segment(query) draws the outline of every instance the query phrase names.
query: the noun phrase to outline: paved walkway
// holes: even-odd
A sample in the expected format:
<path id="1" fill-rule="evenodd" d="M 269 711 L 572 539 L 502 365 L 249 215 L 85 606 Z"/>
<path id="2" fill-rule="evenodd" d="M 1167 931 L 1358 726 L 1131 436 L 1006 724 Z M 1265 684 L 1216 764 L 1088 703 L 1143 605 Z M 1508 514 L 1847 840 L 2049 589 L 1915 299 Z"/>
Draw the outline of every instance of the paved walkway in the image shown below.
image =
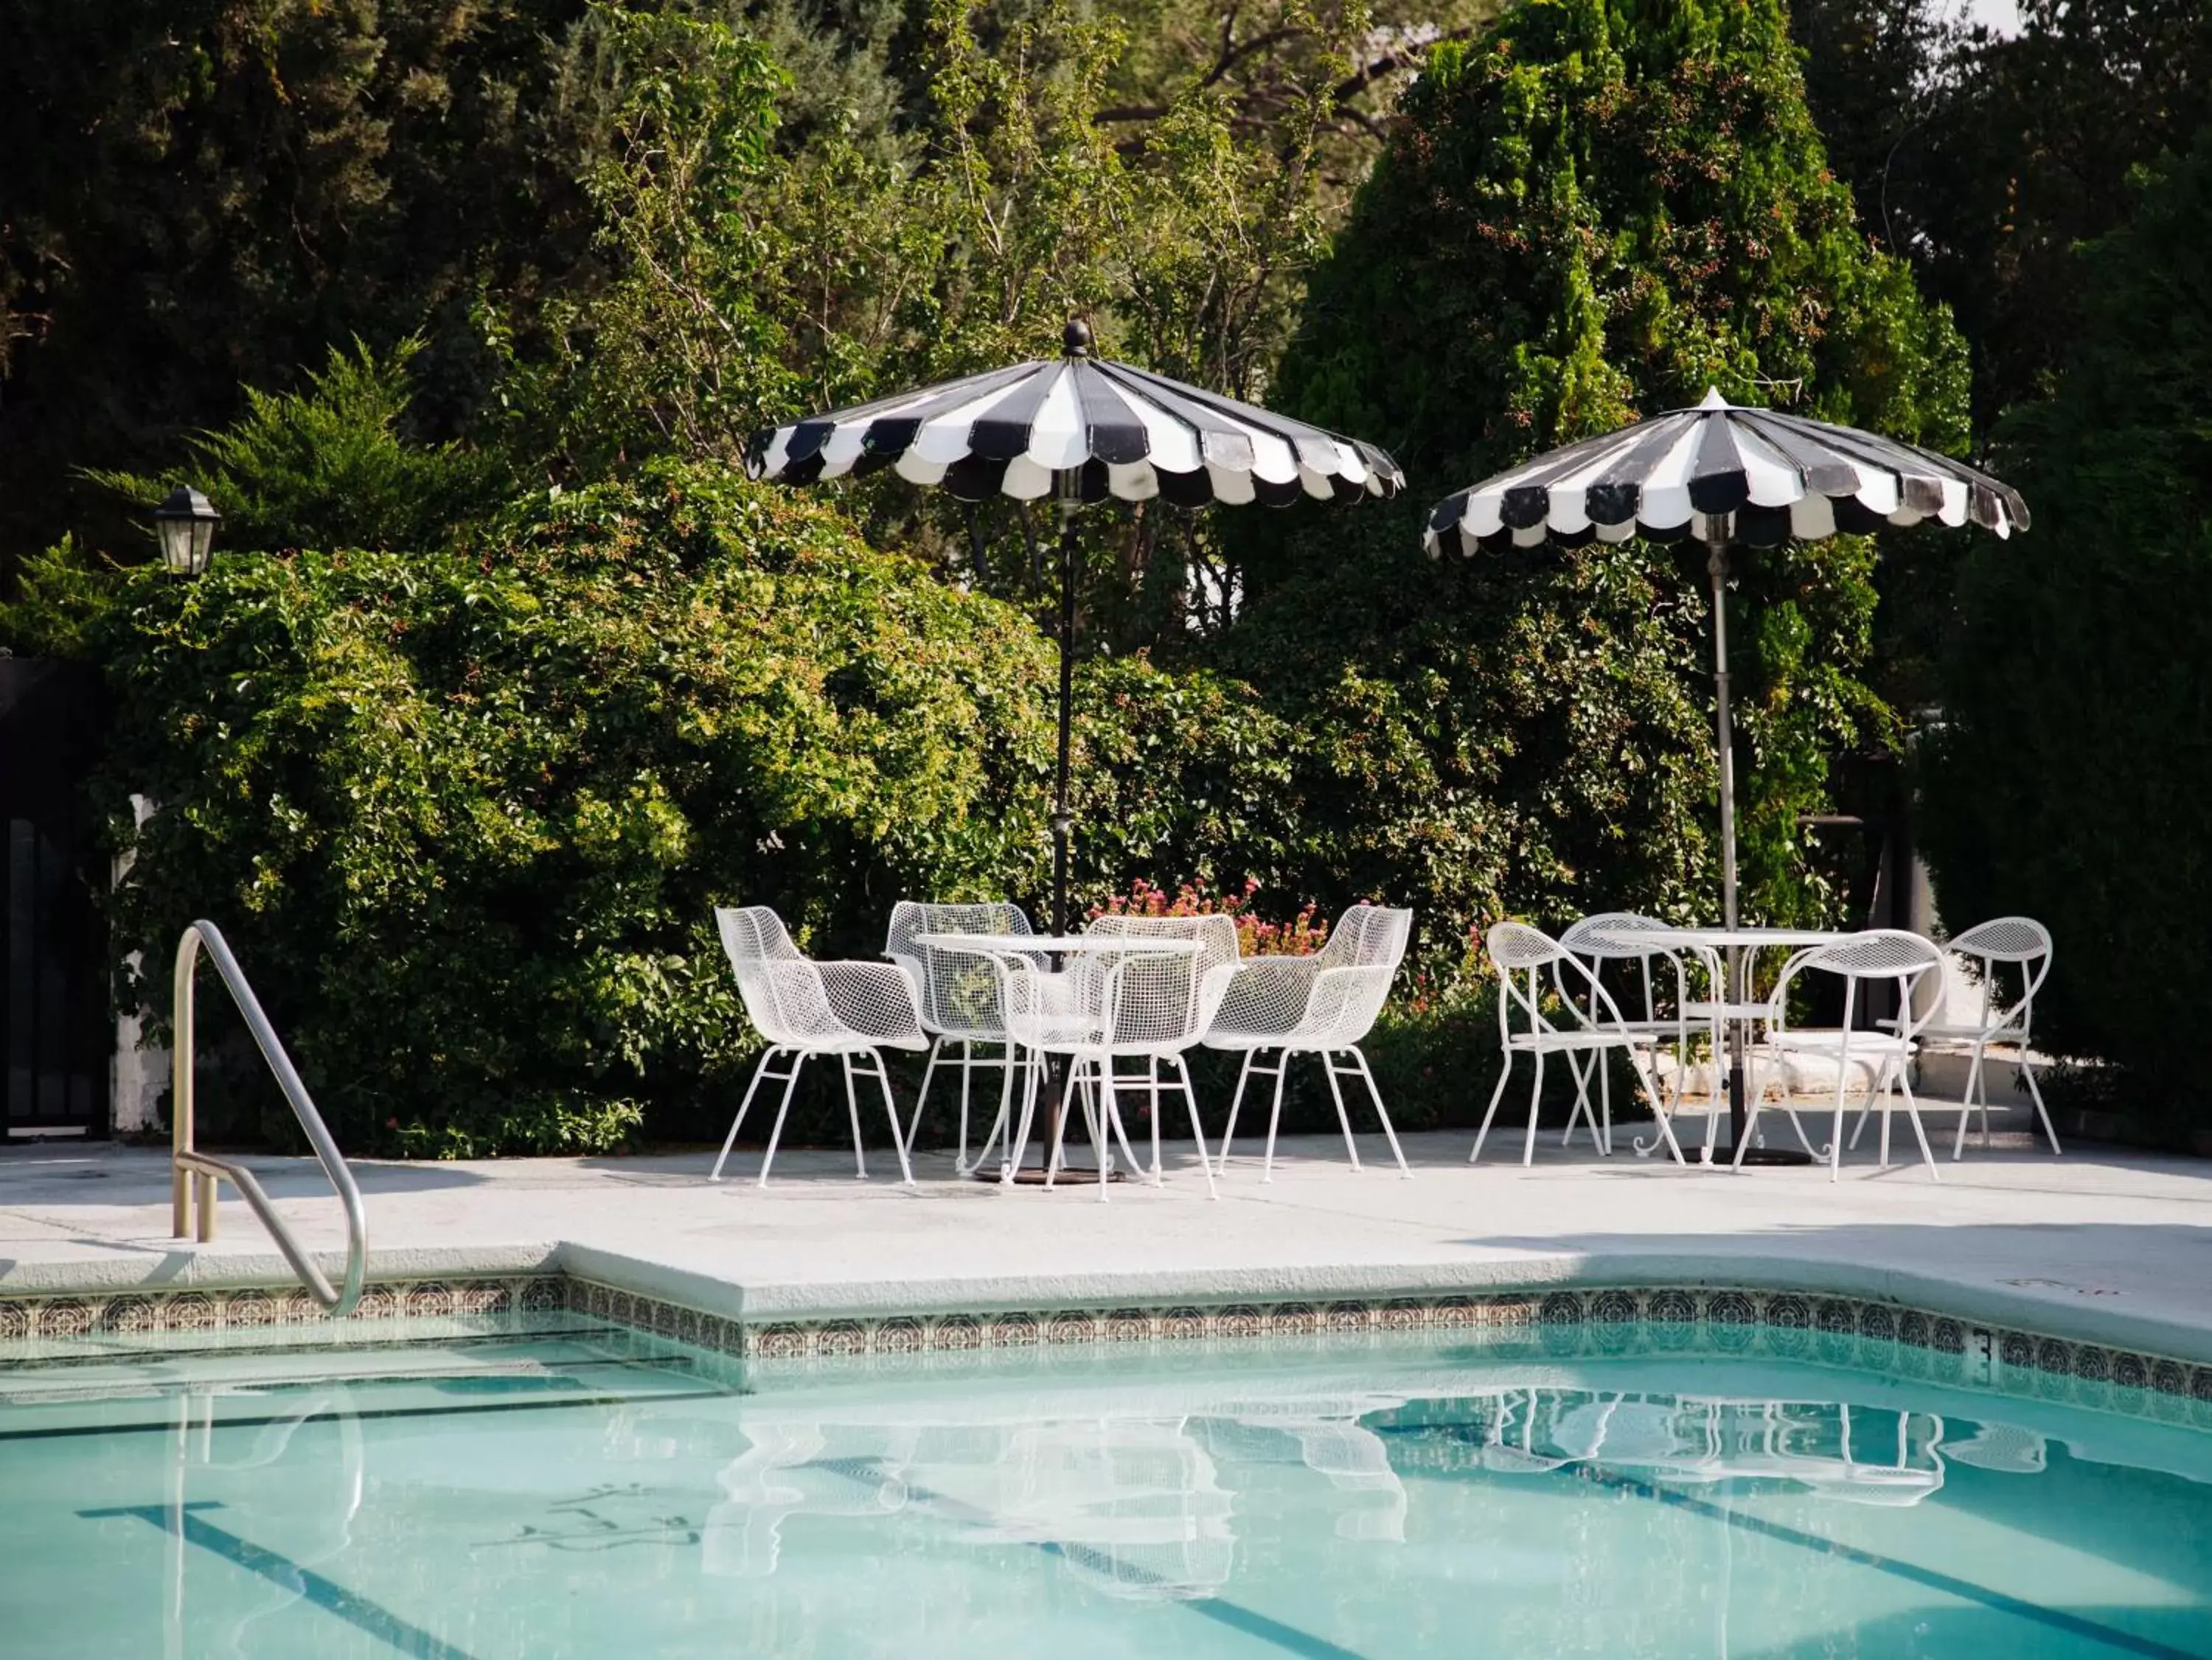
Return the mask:
<path id="1" fill-rule="evenodd" d="M 1918 1165 L 1849 1167 L 1836 1185 L 1820 1170 L 1683 1171 L 1661 1161 L 1544 1149 L 1534 1166 L 1464 1164 L 1465 1136 L 1408 1136 L 1411 1181 L 1376 1163 L 1352 1172 L 1335 1139 L 1287 1140 L 1272 1185 L 1240 1157 L 1212 1203 L 1187 1153 L 1164 1188 L 1120 1184 L 1103 1205 L 1091 1186 L 1054 1193 L 954 1181 L 947 1155 L 921 1155 L 915 1189 L 902 1188 L 888 1153 L 872 1160 L 872 1180 L 854 1181 L 849 1154 L 785 1153 L 767 1190 L 745 1178 L 757 1158 L 732 1161 L 736 1179 L 708 1185 L 708 1155 L 356 1166 L 368 1210 L 372 1276 L 443 1275 L 558 1267 L 718 1312 L 749 1318 L 1165 1300 L 1370 1295 L 1581 1283 L 1727 1283 L 1893 1297 L 1992 1321 L 2212 1361 L 2212 1163 L 2110 1152 L 1970 1151 L 1934 1185 Z M 219 1242 L 199 1249 L 170 1239 L 166 1154 L 149 1149 L 49 1146 L 0 1151 L 0 1293 L 282 1281 L 285 1269 L 243 1203 L 226 1196 Z M 254 1169 L 312 1248 L 343 1247 L 340 1213 L 312 1160 L 255 1159 Z"/>

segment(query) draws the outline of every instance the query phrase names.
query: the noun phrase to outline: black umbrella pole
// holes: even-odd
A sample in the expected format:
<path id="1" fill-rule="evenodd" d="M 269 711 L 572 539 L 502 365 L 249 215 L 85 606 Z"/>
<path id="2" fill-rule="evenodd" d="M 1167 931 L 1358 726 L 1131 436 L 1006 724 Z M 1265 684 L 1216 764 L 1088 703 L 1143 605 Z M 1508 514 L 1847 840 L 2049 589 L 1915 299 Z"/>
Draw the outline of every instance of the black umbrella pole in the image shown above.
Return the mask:
<path id="1" fill-rule="evenodd" d="M 1055 934 L 1065 935 L 1068 930 L 1068 882 L 1073 819 L 1069 809 L 1073 648 L 1077 596 L 1077 545 L 1073 507 L 1064 503 L 1061 509 L 1060 549 L 1061 553 L 1057 766 L 1052 824 L 1054 845 L 1054 868 L 1053 927 Z"/>

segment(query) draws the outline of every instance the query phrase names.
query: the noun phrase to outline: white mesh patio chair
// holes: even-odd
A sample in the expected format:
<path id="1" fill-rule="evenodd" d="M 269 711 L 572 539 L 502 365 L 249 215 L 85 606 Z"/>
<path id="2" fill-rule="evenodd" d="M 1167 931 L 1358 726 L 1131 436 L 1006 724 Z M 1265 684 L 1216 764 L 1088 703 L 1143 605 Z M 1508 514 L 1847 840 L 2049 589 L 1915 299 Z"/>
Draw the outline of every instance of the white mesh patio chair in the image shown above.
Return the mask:
<path id="1" fill-rule="evenodd" d="M 1030 920 L 1020 906 L 1010 902 L 945 904 L 900 900 L 893 906 L 884 954 L 906 972 L 916 992 L 922 1028 L 931 1039 L 927 1062 L 905 1139 L 909 1158 L 933 1076 L 940 1064 L 960 1070 L 957 1172 L 964 1177 L 980 1166 L 1005 1126 L 1017 1053 L 1007 1038 L 998 974 L 984 956 L 917 944 L 915 936 L 923 934 L 1032 935 Z M 968 1157 L 973 1072 L 979 1067 L 1001 1074 L 1000 1113 L 973 1161 Z"/>
<path id="2" fill-rule="evenodd" d="M 1608 961 L 1636 964 L 1622 1009 L 1626 1027 L 1660 1040 L 1671 1040 L 1676 1062 L 1675 1105 L 1679 1101 L 1686 1072 L 1689 1041 L 1692 1030 L 1710 1031 L 1715 1056 L 1720 1052 L 1717 1022 L 1693 1016 L 1683 953 L 1639 937 L 1670 925 L 1639 913 L 1620 912 L 1589 915 L 1571 924 L 1559 936 L 1559 943 L 1575 956 L 1591 964 L 1601 978 Z M 1604 1153 L 1613 1150 L 1609 1071 L 1601 1065 L 1596 1067 L 1601 1118 L 1590 1126 Z M 1568 1056 L 1580 1083 L 1592 1064 L 1591 1057 Z M 1570 1145 L 1577 1113 L 1571 1112 L 1560 1145 Z M 1554 984 L 1562 997 L 1571 995 L 1569 987 L 1555 969 Z M 1581 998 L 1589 1014 L 1597 1015 L 1586 994 Z M 1711 1118 L 1708 1118 L 1707 1141 L 1711 1139 Z"/>
<path id="3" fill-rule="evenodd" d="M 1749 1058 L 1779 1061 L 1790 1055 L 1813 1055 L 1830 1059 L 1835 1067 L 1836 1087 L 1831 1140 L 1815 1156 L 1826 1156 L 1832 1181 L 1838 1178 L 1844 1145 L 1843 1122 L 1850 1066 L 1855 1060 L 1867 1069 L 1869 1080 L 1863 1111 L 1881 1112 L 1880 1165 L 1888 1167 L 1891 1092 L 1899 1092 L 1932 1180 L 1939 1178 L 1907 1075 L 1926 1015 L 1913 1015 L 1915 986 L 1941 964 L 1941 952 L 1930 942 L 1905 930 L 1870 929 L 1798 951 L 1786 962 L 1769 1001 L 1765 1028 Z M 1787 1023 L 1787 1000 L 1792 983 L 1804 972 L 1838 976 L 1845 985 L 1842 1024 L 1832 1029 L 1791 1029 Z M 1862 988 L 1871 982 L 1893 984 L 1902 1015 L 1886 1030 L 1853 1027 L 1863 1002 Z M 1764 1089 L 1754 1082 L 1746 1087 L 1747 1118 L 1737 1144 L 1734 1167 L 1740 1169 L 1744 1151 L 1753 1143 Z"/>
<path id="4" fill-rule="evenodd" d="M 1989 1145 L 1990 1128 L 1985 1062 L 1991 1050 L 2010 1051 L 2054 1155 L 2063 1152 L 2034 1077 L 2031 1044 L 2033 998 L 2049 972 L 2054 948 L 2048 930 L 2033 918 L 2014 916 L 1986 920 L 1951 937 L 1943 948 L 1950 956 L 1961 960 L 1981 988 L 1979 1018 L 1964 1022 L 1928 1021 L 1917 1030 L 1922 1050 L 1969 1054 L 1972 1058 L 1953 1154 L 1954 1160 L 1962 1156 L 1968 1125 L 1977 1107 L 1980 1111 L 1984 1146 Z M 2008 967 L 2017 979 L 2018 995 L 2013 997 L 2003 971 Z M 1863 1114 L 1852 1134 L 1853 1147 L 1864 1121 Z"/>
<path id="5" fill-rule="evenodd" d="M 1204 1039 L 1206 1047 L 1244 1055 L 1219 1151 L 1218 1168 L 1224 1172 L 1246 1085 L 1255 1075 L 1274 1079 L 1261 1181 L 1270 1182 L 1286 1074 L 1293 1054 L 1311 1054 L 1322 1061 L 1352 1167 L 1361 1168 L 1340 1078 L 1356 1078 L 1364 1083 L 1401 1177 L 1411 1174 L 1360 1045 L 1379 1015 L 1407 947 L 1413 916 L 1411 910 L 1360 905 L 1348 909 L 1333 927 L 1321 952 L 1307 957 L 1266 957 L 1246 960 L 1238 969 Z M 1340 1070 L 1339 1055 L 1350 1059 Z"/>
<path id="6" fill-rule="evenodd" d="M 1626 1056 L 1648 1095 L 1660 1130 L 1659 1139 L 1632 1143 L 1640 1155 L 1647 1155 L 1663 1141 L 1679 1165 L 1685 1162 L 1669 1121 L 1667 1100 L 1657 1081 L 1650 1057 L 1659 1038 L 1632 1028 L 1593 968 L 1559 942 L 1527 924 L 1507 922 L 1493 925 L 1486 937 L 1486 948 L 1499 978 L 1498 1019 L 1502 1059 L 1500 1075 L 1468 1159 L 1475 1163 L 1510 1078 L 1515 1057 L 1523 1053 L 1534 1057 L 1534 1070 L 1522 1164 L 1533 1163 L 1545 1059 L 1550 1054 L 1590 1057 L 1601 1068 L 1605 1053 L 1617 1050 Z M 1570 1067 L 1577 1088 L 1578 1111 L 1589 1115 L 1589 1072 Z M 1547 978 L 1571 993 L 1553 998 L 1553 1007 L 1565 1018 L 1556 1021 L 1547 1010 L 1544 993 Z"/>
<path id="7" fill-rule="evenodd" d="M 910 1186 L 913 1178 L 880 1050 L 884 1046 L 921 1052 L 928 1046 L 913 986 L 900 967 L 885 962 L 812 961 L 799 952 L 777 914 L 769 907 L 717 908 L 716 920 L 749 1018 L 768 1042 L 708 1180 L 718 1181 L 757 1091 L 764 1080 L 785 1085 L 757 1181 L 764 1186 L 800 1071 L 810 1057 L 835 1055 L 842 1067 L 859 1178 L 867 1177 L 854 1079 L 856 1069 L 875 1078 L 881 1088 L 903 1181 Z M 772 1070 L 779 1056 L 788 1063 L 785 1072 Z"/>
<path id="8" fill-rule="evenodd" d="M 998 959 L 1009 1032 L 1016 1044 L 1033 1054 L 1069 1057 L 1069 1104 L 1083 1112 L 1098 1154 L 1099 1198 L 1105 1200 L 1115 1138 L 1133 1168 L 1143 1167 L 1130 1146 L 1119 1110 L 1120 1092 L 1133 1086 L 1151 1094 L 1153 1183 L 1163 1182 L 1159 1134 L 1161 1092 L 1176 1088 L 1184 1097 L 1210 1197 L 1218 1196 L 1185 1058 L 1211 1023 L 1237 968 L 1237 947 L 1232 919 L 1218 915 L 1182 918 L 1100 917 L 1087 932 L 1131 940 L 1130 950 L 1080 954 L 1065 976 L 1048 976 L 1018 960 Z M 1024 1069 L 1023 1104 L 1003 1179 L 1010 1180 L 1020 1163 L 1033 1126 L 1041 1075 L 1039 1069 Z M 1048 1186 L 1060 1167 L 1070 1112 L 1063 1112 L 1047 1160 Z M 1123 1076 L 1115 1063 L 1131 1058 L 1146 1063 L 1143 1077 Z M 1194 943 L 1197 949 L 1145 950 L 1146 940 Z M 1161 1068 L 1172 1064 L 1176 1075 L 1164 1078 Z"/>

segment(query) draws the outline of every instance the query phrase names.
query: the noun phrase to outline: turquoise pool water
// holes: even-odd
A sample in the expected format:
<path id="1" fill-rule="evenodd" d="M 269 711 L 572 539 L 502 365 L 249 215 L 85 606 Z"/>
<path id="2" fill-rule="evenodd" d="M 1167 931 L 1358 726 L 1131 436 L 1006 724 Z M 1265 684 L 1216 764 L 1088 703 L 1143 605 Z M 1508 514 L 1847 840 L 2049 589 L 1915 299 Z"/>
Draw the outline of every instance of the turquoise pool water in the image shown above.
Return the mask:
<path id="1" fill-rule="evenodd" d="M 2168 1657 L 2212 1653 L 2212 1436 L 2198 1430 L 1806 1365 L 1670 1358 L 1542 1365 L 1434 1334 L 1341 1348 L 1048 1353 L 990 1364 L 753 1370 L 556 1315 L 533 1336 L 437 1336 L 399 1346 L 150 1358 L 98 1354 L 0 1366 L 0 1653 L 16 1656 L 532 1657 Z"/>

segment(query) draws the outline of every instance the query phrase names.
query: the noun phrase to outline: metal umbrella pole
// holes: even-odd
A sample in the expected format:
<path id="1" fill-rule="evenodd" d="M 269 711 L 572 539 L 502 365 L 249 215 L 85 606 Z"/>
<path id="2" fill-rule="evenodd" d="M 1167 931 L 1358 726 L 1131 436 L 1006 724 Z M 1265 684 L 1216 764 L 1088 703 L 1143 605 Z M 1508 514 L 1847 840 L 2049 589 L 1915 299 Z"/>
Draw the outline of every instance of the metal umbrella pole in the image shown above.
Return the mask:
<path id="1" fill-rule="evenodd" d="M 1719 815 L 1723 847 L 1723 925 L 1731 931 L 1739 925 L 1732 721 L 1726 619 L 1727 542 L 1717 539 L 1708 544 L 1708 572 L 1711 585 L 1715 660 L 1717 748 L 1718 768 Z M 1726 951 L 1724 983 L 1720 991 L 1728 1006 L 1724 1028 L 1727 1048 L 1727 1080 L 1732 1148 L 1740 1144 L 1746 1130 L 1742 1024 L 1734 1011 L 1742 998 L 1741 948 L 1731 945 Z"/>
<path id="2" fill-rule="evenodd" d="M 1070 469 L 1059 474 L 1056 480 L 1060 530 L 1060 602 L 1058 633 L 1059 672 L 1056 777 L 1051 823 L 1054 839 L 1053 931 L 1064 936 L 1069 927 L 1068 898 L 1073 815 L 1069 803 L 1071 758 L 1073 645 L 1076 621 L 1079 561 L 1074 517 L 1080 506 L 1080 473 Z"/>

